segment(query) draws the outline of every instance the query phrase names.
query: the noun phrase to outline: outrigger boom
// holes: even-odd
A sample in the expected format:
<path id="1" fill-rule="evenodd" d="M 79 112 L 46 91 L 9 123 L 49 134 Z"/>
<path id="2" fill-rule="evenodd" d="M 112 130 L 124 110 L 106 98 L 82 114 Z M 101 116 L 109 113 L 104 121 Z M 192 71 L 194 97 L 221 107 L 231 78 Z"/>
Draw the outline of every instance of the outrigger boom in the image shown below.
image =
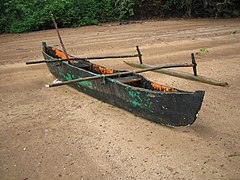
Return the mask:
<path id="1" fill-rule="evenodd" d="M 154 72 L 155 72 L 168 75 L 173 76 L 190 80 L 199 82 L 208 84 L 217 86 L 221 86 L 225 87 L 229 85 L 227 84 L 229 83 L 218 80 L 217 80 L 200 75 L 195 76 L 194 74 L 189 73 L 175 70 L 159 69 L 158 70 L 154 70 Z M 154 66 L 146 64 L 141 64 L 132 62 L 128 62 L 124 61 L 127 65 L 137 68 L 145 69 L 149 68 L 154 67 Z M 194 66 L 193 67 L 194 69 Z"/>
<path id="2" fill-rule="evenodd" d="M 148 68 L 141 70 L 136 70 L 124 72 L 115 73 L 111 74 L 95 76 L 83 78 L 80 78 L 67 81 L 57 83 L 53 83 L 45 86 L 48 87 L 53 87 L 65 85 L 69 84 L 76 83 L 84 81 L 94 80 L 104 78 L 117 77 L 115 76 L 120 77 L 125 75 L 129 75 L 137 73 L 142 73 L 144 72 L 157 70 L 167 68 L 184 67 L 192 67 L 195 65 L 191 64 L 186 64 L 186 63 L 184 64 L 173 64 L 161 66 L 154 67 Z"/>
<path id="3" fill-rule="evenodd" d="M 46 63 L 61 62 L 73 60 L 80 60 L 78 61 L 85 60 L 93 60 L 106 59 L 121 58 L 128 58 L 139 57 L 143 55 L 135 54 L 131 54 L 133 55 L 119 55 L 105 56 L 101 56 L 85 57 L 77 57 L 65 59 L 59 59 L 47 60 L 33 61 L 29 61 L 25 63 L 28 65 L 33 64 Z"/>

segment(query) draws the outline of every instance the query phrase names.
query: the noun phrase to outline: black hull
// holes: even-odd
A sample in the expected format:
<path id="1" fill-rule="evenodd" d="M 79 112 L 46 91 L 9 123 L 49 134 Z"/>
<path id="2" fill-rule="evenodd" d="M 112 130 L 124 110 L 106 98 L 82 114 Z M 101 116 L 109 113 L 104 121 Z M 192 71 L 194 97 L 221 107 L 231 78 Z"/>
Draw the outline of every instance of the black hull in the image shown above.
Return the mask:
<path id="1" fill-rule="evenodd" d="M 177 92 L 172 92 L 154 91 L 147 89 L 132 86 L 122 83 L 115 79 L 105 78 L 107 79 L 100 79 L 91 81 L 87 81 L 71 84 L 71 88 L 72 87 L 86 94 L 102 101 L 124 109 L 134 114 L 142 117 L 152 121 L 158 123 L 169 126 L 185 126 L 193 124 L 196 119 L 202 103 L 204 96 L 205 91 L 187 92 L 183 91 Z M 60 80 L 68 80 L 92 76 L 95 76 L 96 74 L 80 68 L 74 66 L 64 62 L 59 63 L 47 63 L 48 67 L 50 71 L 54 76 Z M 53 58 L 43 52 L 44 57 L 46 60 L 50 60 Z"/>

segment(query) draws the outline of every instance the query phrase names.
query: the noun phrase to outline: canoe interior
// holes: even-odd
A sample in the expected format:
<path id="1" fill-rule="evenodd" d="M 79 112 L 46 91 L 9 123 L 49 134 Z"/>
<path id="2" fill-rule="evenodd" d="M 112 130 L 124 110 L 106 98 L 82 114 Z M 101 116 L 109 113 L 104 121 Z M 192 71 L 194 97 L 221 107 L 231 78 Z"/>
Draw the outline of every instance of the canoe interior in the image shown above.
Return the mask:
<path id="1" fill-rule="evenodd" d="M 153 91 L 172 92 L 181 92 L 181 90 L 167 86 L 152 82 L 148 80 L 144 77 L 141 75 L 137 74 L 133 74 L 131 75 L 127 75 L 119 77 L 115 77 L 111 78 L 116 80 L 122 83 L 135 87 L 147 89 Z M 123 71 L 115 70 L 101 66 L 85 60 L 71 60 L 69 63 L 74 66 L 85 70 L 94 73 L 95 75 L 112 74 L 112 73 L 125 72 Z M 42 50 L 46 53 L 51 57 L 55 59 L 66 59 L 66 56 L 63 51 L 60 50 L 56 48 L 48 46 L 47 46 Z M 69 55 L 68 54 L 68 58 L 74 58 L 73 56 Z"/>

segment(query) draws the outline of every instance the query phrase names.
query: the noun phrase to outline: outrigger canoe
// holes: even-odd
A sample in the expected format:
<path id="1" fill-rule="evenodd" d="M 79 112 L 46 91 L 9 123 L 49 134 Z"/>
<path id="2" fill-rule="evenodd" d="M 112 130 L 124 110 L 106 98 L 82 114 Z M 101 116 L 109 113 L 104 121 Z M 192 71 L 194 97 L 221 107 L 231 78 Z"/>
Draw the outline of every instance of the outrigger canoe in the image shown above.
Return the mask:
<path id="1" fill-rule="evenodd" d="M 109 78 L 108 77 L 89 81 L 75 82 L 77 83 L 70 84 L 70 86 L 82 92 L 99 100 L 124 109 L 136 115 L 157 123 L 169 126 L 185 126 L 193 124 L 195 121 L 202 104 L 205 91 L 197 91 L 193 92 L 183 91 L 178 89 L 153 82 L 141 75 L 136 73 L 131 74 L 119 77 L 117 76 Z M 64 52 L 54 47 L 49 46 L 44 43 L 42 52 L 45 60 L 54 61 L 51 63 L 47 63 L 48 69 L 58 80 L 67 81 L 79 78 L 83 78 L 116 73 L 124 71 L 115 70 L 98 65 L 86 60 L 76 61 L 72 60 L 67 62 L 64 61 L 58 62 L 52 60 L 67 58 Z M 68 58 L 72 58 L 74 57 L 68 54 Z"/>

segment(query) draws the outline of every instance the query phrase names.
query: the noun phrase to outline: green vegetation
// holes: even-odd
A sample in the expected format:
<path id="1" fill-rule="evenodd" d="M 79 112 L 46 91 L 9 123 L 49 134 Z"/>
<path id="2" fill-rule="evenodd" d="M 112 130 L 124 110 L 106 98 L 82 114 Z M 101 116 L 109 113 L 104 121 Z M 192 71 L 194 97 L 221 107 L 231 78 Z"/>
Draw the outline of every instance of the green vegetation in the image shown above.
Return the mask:
<path id="1" fill-rule="evenodd" d="M 51 12 L 56 17 L 59 27 L 73 27 L 86 25 L 99 24 L 97 23 L 119 20 L 137 19 L 157 17 L 240 17 L 240 0 L 162 0 L 50 0 L 33 0 L 29 1 L 23 0 L 1 0 L 0 5 L 0 33 L 17 33 L 48 29 L 53 27 L 50 16 Z"/>
<path id="2" fill-rule="evenodd" d="M 200 52 L 204 54 L 210 51 L 207 50 L 209 49 L 204 48 L 200 48 Z"/>

